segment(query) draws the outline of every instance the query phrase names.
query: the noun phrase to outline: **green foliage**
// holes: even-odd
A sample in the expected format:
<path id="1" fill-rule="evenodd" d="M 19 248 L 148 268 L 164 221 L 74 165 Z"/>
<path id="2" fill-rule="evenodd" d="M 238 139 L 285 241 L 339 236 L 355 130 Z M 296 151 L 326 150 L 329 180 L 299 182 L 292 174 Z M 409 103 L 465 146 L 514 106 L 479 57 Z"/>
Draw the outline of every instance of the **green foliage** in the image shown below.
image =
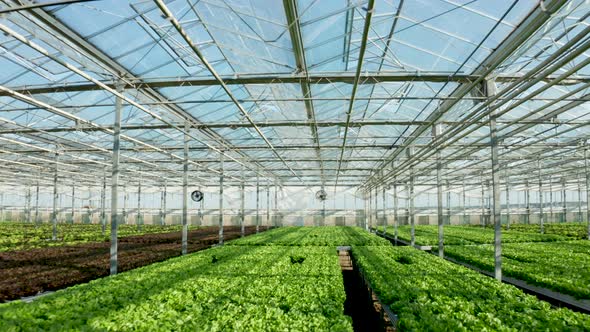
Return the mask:
<path id="1" fill-rule="evenodd" d="M 5 251 L 19 250 L 68 245 L 91 242 L 96 242 L 109 241 L 110 237 L 110 225 L 107 225 L 104 236 L 102 233 L 102 226 L 99 224 L 58 224 L 57 227 L 58 232 L 57 241 L 52 241 L 52 224 L 46 223 L 35 224 L 25 223 L 0 222 L 0 252 Z M 164 233 L 177 231 L 181 231 L 181 226 L 177 225 L 164 226 L 156 225 L 142 225 L 142 229 L 139 231 L 137 225 L 118 225 L 118 236 L 122 237 L 155 233 Z"/>
<path id="2" fill-rule="evenodd" d="M 576 239 L 587 239 L 588 235 L 588 223 L 573 222 L 568 223 L 548 223 L 544 224 L 544 234 L 552 234 L 570 237 Z M 540 224 L 510 224 L 510 230 L 532 233 L 540 233 Z M 506 228 L 505 224 L 503 228 Z"/>
<path id="3" fill-rule="evenodd" d="M 324 227 L 282 227 L 251 236 L 236 240 L 227 244 L 234 245 L 254 245 L 271 246 L 275 245 L 282 246 L 333 246 L 356 245 L 389 245 L 388 241 L 382 238 L 377 237 L 358 227 L 338 226 L 328 226 Z"/>
<path id="4" fill-rule="evenodd" d="M 520 243 L 502 244 L 502 269 L 504 275 L 516 278 L 532 284 L 547 288 L 579 298 L 590 299 L 590 241 L 580 241 L 555 242 L 547 243 Z M 492 245 L 479 245 L 477 246 L 450 246 L 445 248 L 445 255 L 492 272 L 494 268 L 494 249 Z"/>
<path id="5" fill-rule="evenodd" d="M 173 259 L 66 289 L 40 298 L 29 304 L 18 301 L 0 305 L 0 331 L 76 331 L 81 330 L 112 331 L 116 330 L 153 331 L 173 330 L 181 331 L 352 331 L 350 318 L 343 314 L 345 297 L 342 277 L 336 252 L 333 248 L 319 247 L 270 247 L 224 246 Z M 300 264 L 292 265 L 289 256 L 305 258 Z M 212 265 L 213 258 L 218 260 Z"/>
<path id="6" fill-rule="evenodd" d="M 493 279 L 421 251 L 408 247 L 369 247 L 353 246 L 353 255 L 357 263 L 362 269 L 377 294 L 399 317 L 400 329 L 404 331 L 584 331 L 590 330 L 590 316 L 574 312 L 567 309 L 554 309 L 547 303 L 525 294 L 515 287 L 500 283 Z"/>
<path id="7" fill-rule="evenodd" d="M 494 233 L 493 229 L 480 227 L 468 226 L 444 226 L 444 241 L 445 245 L 459 245 L 488 244 L 494 243 Z M 565 236 L 553 234 L 527 233 L 514 230 L 503 231 L 502 240 L 505 243 L 530 242 L 540 242 L 561 241 L 572 240 Z M 417 225 L 415 228 L 415 238 L 416 244 L 423 245 L 438 245 L 438 229 L 436 225 Z M 398 227 L 398 238 L 409 242 L 411 238 L 410 231 L 412 227 L 405 225 Z M 394 230 L 389 227 L 387 232 L 390 236 L 394 236 Z"/>

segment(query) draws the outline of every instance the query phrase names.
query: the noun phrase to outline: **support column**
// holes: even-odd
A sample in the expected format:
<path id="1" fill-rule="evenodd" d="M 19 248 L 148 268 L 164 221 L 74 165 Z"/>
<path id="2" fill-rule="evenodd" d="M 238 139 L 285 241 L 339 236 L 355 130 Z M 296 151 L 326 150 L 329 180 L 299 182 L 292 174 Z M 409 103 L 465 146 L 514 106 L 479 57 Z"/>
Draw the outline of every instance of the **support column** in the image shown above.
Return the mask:
<path id="1" fill-rule="evenodd" d="M 32 196 L 31 189 L 30 185 L 27 186 L 26 201 L 25 203 L 26 207 L 26 217 L 27 223 L 31 223 L 31 200 Z"/>
<path id="2" fill-rule="evenodd" d="M 500 172 L 498 144 L 496 120 L 496 111 L 493 111 L 490 115 L 490 130 L 491 152 L 492 176 L 492 190 L 493 196 L 492 203 L 494 227 L 494 235 L 495 277 L 498 281 L 502 281 L 501 258 L 501 212 L 500 189 Z M 488 97 L 496 94 L 496 86 L 494 81 L 486 81 L 486 91 Z"/>
<path id="3" fill-rule="evenodd" d="M 368 229 L 370 233 L 372 230 L 372 222 L 373 216 L 372 201 L 373 203 L 372 196 L 372 191 L 373 190 L 369 189 L 369 193 L 368 210 L 369 217 L 368 220 L 369 222 Z"/>
<path id="4" fill-rule="evenodd" d="M 244 179 L 244 170 L 242 166 L 242 179 L 240 187 L 240 200 L 241 204 L 240 213 L 240 221 L 241 237 L 245 237 L 245 197 L 244 192 L 245 188 Z"/>
<path id="5" fill-rule="evenodd" d="M 274 221 L 273 226 L 277 227 L 278 226 L 279 226 L 278 207 L 278 188 L 276 184 L 274 186 L 274 210 L 273 217 Z"/>
<path id="6" fill-rule="evenodd" d="M 182 211 L 182 226 L 181 251 L 182 255 L 186 255 L 188 250 L 188 179 L 189 157 L 189 137 L 188 132 L 190 128 L 188 121 L 185 121 L 184 131 L 185 129 L 183 152 L 184 152 L 183 169 L 183 178 Z"/>
<path id="7" fill-rule="evenodd" d="M 444 232 L 443 199 L 442 176 L 442 170 L 441 151 L 439 148 L 436 153 L 437 166 L 436 171 L 437 197 L 437 213 L 438 235 L 438 256 L 442 258 L 444 257 Z M 441 124 L 435 124 L 432 129 L 432 132 L 435 140 L 438 137 L 441 131 Z"/>
<path id="8" fill-rule="evenodd" d="M 553 182 L 552 178 L 553 178 L 550 174 L 549 179 L 549 201 L 550 219 L 547 221 L 552 222 L 554 222 L 554 212 L 553 207 L 554 203 L 553 196 Z"/>
<path id="9" fill-rule="evenodd" d="M 75 215 L 75 184 L 72 185 L 71 202 L 71 220 L 70 220 L 72 224 L 76 221 L 74 221 Z M 104 228 L 103 230 L 103 236 L 104 234 Z"/>
<path id="10" fill-rule="evenodd" d="M 384 235 L 386 234 L 387 222 L 386 202 L 386 188 L 384 184 L 382 191 L 383 205 L 383 230 L 382 234 Z"/>
<path id="11" fill-rule="evenodd" d="M 480 223 L 482 227 L 485 227 L 485 186 L 484 181 L 483 174 L 482 172 L 481 183 L 481 218 Z"/>
<path id="12" fill-rule="evenodd" d="M 530 224 L 531 211 L 530 204 L 530 195 L 529 184 L 528 179 L 525 183 L 525 199 L 526 219 L 526 224 Z"/>
<path id="13" fill-rule="evenodd" d="M 165 183 L 163 191 L 160 192 L 160 224 L 162 227 L 165 223 L 164 219 L 165 201 L 166 189 L 166 185 Z"/>
<path id="14" fill-rule="evenodd" d="M 368 207 L 368 201 L 365 193 L 363 198 L 364 202 L 364 220 L 365 218 L 364 227 L 367 232 L 369 229 L 368 225 L 369 223 L 369 216 L 370 218 Z"/>
<path id="15" fill-rule="evenodd" d="M 39 196 L 40 190 L 39 181 L 38 180 L 36 186 L 36 190 L 35 209 L 35 224 L 39 223 Z M 1 220 L 2 220 L 1 216 L 0 219 Z"/>
<path id="16" fill-rule="evenodd" d="M 375 187 L 375 198 L 374 196 L 375 202 L 375 209 L 374 213 L 375 219 L 374 228 L 375 226 L 375 232 L 377 232 L 379 225 L 379 218 L 378 199 L 378 194 L 379 192 L 377 187 Z"/>
<path id="17" fill-rule="evenodd" d="M 566 185 L 565 178 L 562 178 L 562 208 L 563 212 L 561 220 L 563 223 L 567 222 L 567 211 L 566 192 Z"/>
<path id="18" fill-rule="evenodd" d="M 266 210 L 266 215 L 267 227 L 271 226 L 270 217 L 270 184 L 267 180 L 266 201 L 267 199 L 266 205 L 267 209 Z"/>
<path id="19" fill-rule="evenodd" d="M 410 165 L 409 171 L 410 175 L 408 185 L 408 203 L 409 209 L 408 209 L 410 225 L 411 225 L 411 245 L 414 246 L 415 244 L 415 226 L 414 203 L 414 180 L 413 169 Z M 413 148 L 409 146 L 406 150 L 408 160 L 411 159 L 413 154 Z"/>
<path id="20" fill-rule="evenodd" d="M 259 196 L 260 192 L 259 183 L 259 178 L 257 174 L 256 183 L 256 223 L 255 221 L 256 229 L 256 234 L 260 233 L 259 232 L 259 226 L 260 212 L 259 214 L 260 207 Z"/>
<path id="21" fill-rule="evenodd" d="M 118 242 L 117 233 L 119 220 L 118 207 L 118 191 L 120 171 L 119 169 L 120 157 L 120 143 L 121 121 L 122 98 L 116 96 L 115 121 L 113 130 L 114 132 L 114 138 L 112 161 L 111 193 L 111 235 L 110 258 L 110 274 L 114 276 L 117 272 L 118 264 Z M 117 86 L 117 92 L 122 92 L 121 84 Z"/>
<path id="22" fill-rule="evenodd" d="M 106 225 L 107 221 L 106 212 L 106 169 L 107 168 L 103 169 L 103 185 L 101 195 L 101 216 L 102 232 L 103 236 L 105 235 L 106 231 Z"/>
<path id="23" fill-rule="evenodd" d="M 140 181 L 138 183 L 138 188 L 137 203 L 136 222 L 137 227 L 141 232 L 142 228 L 141 211 L 141 192 L 142 194 L 141 178 Z"/>
<path id="24" fill-rule="evenodd" d="M 0 193 L 0 221 L 5 221 L 4 218 L 4 193 Z"/>
<path id="25" fill-rule="evenodd" d="M 446 224 L 449 225 L 451 224 L 451 217 L 452 213 L 451 202 L 451 187 L 449 181 L 446 181 L 446 185 L 447 189 L 446 196 L 447 215 L 447 219 Z"/>
<path id="26" fill-rule="evenodd" d="M 506 194 L 506 214 L 507 220 L 506 227 L 508 231 L 510 228 L 510 190 L 508 173 L 507 169 L 505 174 Z"/>
<path id="27" fill-rule="evenodd" d="M 54 182 L 53 185 L 53 196 L 52 219 L 52 240 L 55 241 L 57 240 L 57 206 L 59 197 L 58 196 L 58 190 L 57 186 L 58 178 L 58 155 L 56 152 L 55 157 Z"/>
<path id="28" fill-rule="evenodd" d="M 166 225 L 167 209 L 167 183 L 165 180 L 163 196 L 162 209 L 162 214 L 161 223 L 162 225 Z"/>
<path id="29" fill-rule="evenodd" d="M 222 245 L 224 244 L 224 228 L 223 230 L 224 224 L 223 204 L 224 202 L 223 198 L 224 174 L 224 157 L 222 153 L 220 153 L 220 171 L 221 169 L 220 175 L 219 200 L 220 207 L 219 230 L 219 244 Z"/>
<path id="30" fill-rule="evenodd" d="M 582 222 L 583 221 L 582 214 L 582 198 L 581 181 L 581 177 L 579 173 L 578 176 L 578 216 L 577 220 L 578 222 Z"/>
<path id="31" fill-rule="evenodd" d="M 129 197 L 126 188 L 126 183 L 123 188 L 123 199 L 124 201 L 122 214 L 123 216 L 123 223 L 126 224 L 128 223 L 127 218 L 128 215 L 127 212 L 128 201 Z"/>
<path id="32" fill-rule="evenodd" d="M 463 220 L 463 224 L 468 224 L 467 210 L 466 203 L 466 196 L 465 181 L 463 178 L 462 189 L 462 200 Z"/>
<path id="33" fill-rule="evenodd" d="M 584 150 L 585 171 L 586 181 L 586 201 L 587 209 L 586 214 L 588 226 L 587 227 L 587 237 L 589 241 L 590 239 L 590 163 L 588 159 L 588 147 L 585 147 Z"/>
<path id="34" fill-rule="evenodd" d="M 544 223 L 543 204 L 543 197 L 542 184 L 542 180 L 541 176 L 542 168 L 541 162 L 542 161 L 538 160 L 538 171 L 539 191 L 539 215 L 540 229 L 540 233 L 543 234 L 544 232 Z"/>
<path id="35" fill-rule="evenodd" d="M 393 187 L 394 191 L 393 203 L 394 221 L 394 239 L 397 246 L 398 234 L 399 217 L 398 210 L 398 206 L 399 208 L 398 201 L 398 188 L 396 179 L 394 177 L 394 183 Z"/>

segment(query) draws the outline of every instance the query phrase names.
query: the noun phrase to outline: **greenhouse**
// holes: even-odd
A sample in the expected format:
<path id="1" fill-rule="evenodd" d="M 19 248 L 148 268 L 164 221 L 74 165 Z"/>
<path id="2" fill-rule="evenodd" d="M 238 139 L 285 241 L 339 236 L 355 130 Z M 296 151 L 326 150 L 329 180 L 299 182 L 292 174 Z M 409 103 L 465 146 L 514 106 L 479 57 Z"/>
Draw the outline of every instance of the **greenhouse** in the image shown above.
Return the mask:
<path id="1" fill-rule="evenodd" d="M 590 0 L 0 0 L 0 331 L 590 331 Z"/>

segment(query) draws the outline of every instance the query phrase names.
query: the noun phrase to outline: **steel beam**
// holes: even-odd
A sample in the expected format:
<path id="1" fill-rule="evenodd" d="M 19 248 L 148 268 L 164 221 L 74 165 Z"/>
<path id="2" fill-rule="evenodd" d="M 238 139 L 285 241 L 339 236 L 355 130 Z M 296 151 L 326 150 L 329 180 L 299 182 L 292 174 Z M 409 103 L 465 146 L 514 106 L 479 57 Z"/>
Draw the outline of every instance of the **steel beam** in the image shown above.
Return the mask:
<path id="1" fill-rule="evenodd" d="M 219 192 L 219 214 L 220 212 L 219 221 L 219 245 L 224 245 L 224 214 L 223 210 L 224 206 L 224 200 L 223 196 L 224 190 L 224 159 L 223 154 L 220 154 L 220 169 Z"/>
<path id="2" fill-rule="evenodd" d="M 186 255 L 188 251 L 188 226 L 189 220 L 188 213 L 188 188 L 189 154 L 189 144 L 190 140 L 189 135 L 185 133 L 184 137 L 184 160 L 183 167 L 182 204 L 182 249 L 182 255 Z M 190 126 L 187 120 L 185 123 L 185 132 L 186 133 L 190 130 Z"/>
<path id="3" fill-rule="evenodd" d="M 120 160 L 120 145 L 121 123 L 122 99 L 118 97 L 116 99 L 114 132 L 113 139 L 112 169 L 111 184 L 111 228 L 110 243 L 111 241 L 110 250 L 110 274 L 113 275 L 117 274 L 118 264 L 118 240 L 117 233 L 119 220 L 118 205 L 119 183 L 120 172 L 119 168 Z M 116 88 L 119 92 L 123 91 L 121 85 Z"/>

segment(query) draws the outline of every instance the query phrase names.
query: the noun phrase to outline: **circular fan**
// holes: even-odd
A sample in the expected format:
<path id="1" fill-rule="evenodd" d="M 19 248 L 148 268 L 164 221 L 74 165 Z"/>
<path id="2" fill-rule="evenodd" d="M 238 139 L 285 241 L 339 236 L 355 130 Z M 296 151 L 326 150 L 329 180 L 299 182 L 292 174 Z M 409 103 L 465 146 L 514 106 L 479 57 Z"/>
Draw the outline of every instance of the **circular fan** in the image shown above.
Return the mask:
<path id="1" fill-rule="evenodd" d="M 320 200 L 321 201 L 325 201 L 327 197 L 327 194 L 323 189 L 316 192 L 316 199 Z"/>
<path id="2" fill-rule="evenodd" d="M 196 202 L 199 202 L 203 200 L 204 196 L 204 195 L 200 190 L 196 190 L 191 193 L 191 199 Z"/>

